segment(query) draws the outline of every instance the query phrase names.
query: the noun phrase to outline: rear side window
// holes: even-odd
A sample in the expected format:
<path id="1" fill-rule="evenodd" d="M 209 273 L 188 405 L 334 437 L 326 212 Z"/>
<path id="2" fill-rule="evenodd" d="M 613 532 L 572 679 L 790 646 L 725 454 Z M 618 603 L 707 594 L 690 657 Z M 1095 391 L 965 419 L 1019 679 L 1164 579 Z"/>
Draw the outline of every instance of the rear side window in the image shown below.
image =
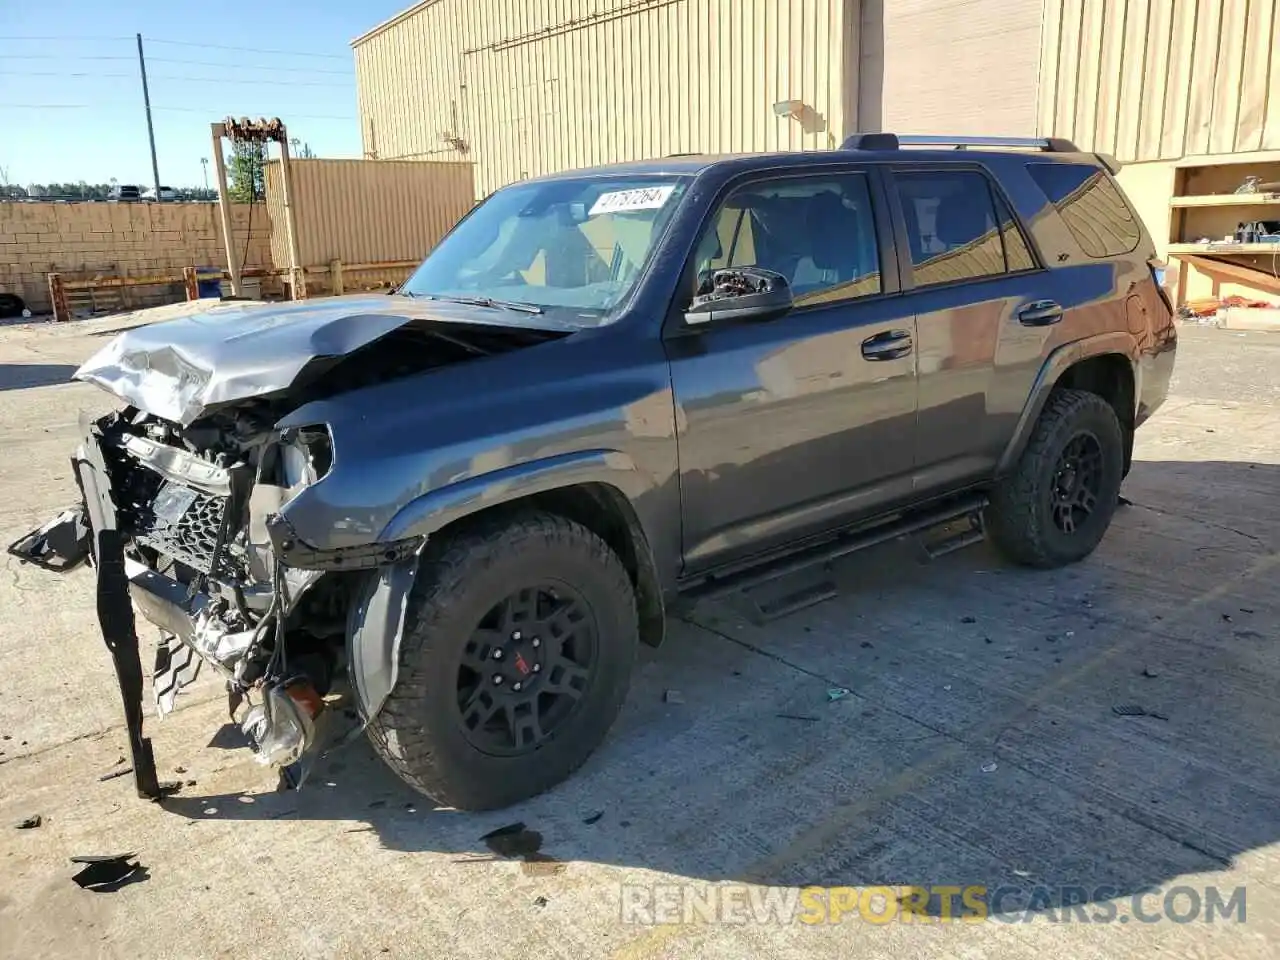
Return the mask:
<path id="1" fill-rule="evenodd" d="M 1004 203 L 993 195 L 986 177 L 977 171 L 896 172 L 894 180 L 905 220 L 913 267 L 914 285 L 920 287 L 998 276 L 1034 267 L 1034 262 L 1017 225 Z"/>
<path id="2" fill-rule="evenodd" d="M 1090 257 L 1103 258 L 1125 254 L 1135 249 L 1141 238 L 1140 225 L 1114 183 L 1103 170 L 1093 166 L 1073 163 L 1030 163 L 1027 170 L 1056 208 L 1083 251 Z"/>

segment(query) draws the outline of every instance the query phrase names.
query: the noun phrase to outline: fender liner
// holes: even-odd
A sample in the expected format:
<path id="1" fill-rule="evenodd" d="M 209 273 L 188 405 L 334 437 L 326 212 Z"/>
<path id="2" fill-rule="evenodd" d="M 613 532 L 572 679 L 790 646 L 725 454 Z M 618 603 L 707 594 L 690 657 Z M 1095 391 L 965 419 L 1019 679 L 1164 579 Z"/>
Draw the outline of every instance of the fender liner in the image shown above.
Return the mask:
<path id="1" fill-rule="evenodd" d="M 397 682 L 400 646 L 408 615 L 408 602 L 426 539 L 450 523 L 490 507 L 578 484 L 599 483 L 617 488 L 630 500 L 650 487 L 629 457 L 616 450 L 594 449 L 529 461 L 469 478 L 419 496 L 402 508 L 390 521 L 378 539 L 382 542 L 398 542 L 420 537 L 422 546 L 411 556 L 370 572 L 349 611 L 347 635 L 348 668 L 365 725 L 378 714 Z M 632 532 L 642 538 L 636 544 L 641 575 L 655 568 L 646 536 L 637 521 Z"/>
<path id="2" fill-rule="evenodd" d="M 1052 351 L 1043 363 L 1035 379 L 1014 431 L 1002 454 L 997 467 L 997 476 L 1002 476 L 1012 470 L 1029 441 L 1034 428 L 1053 388 L 1069 368 L 1083 360 L 1098 356 L 1111 355 L 1121 356 L 1128 360 L 1134 379 L 1134 397 L 1139 395 L 1139 379 L 1138 348 L 1135 338 L 1127 332 L 1114 331 L 1089 337 L 1062 345 Z"/>

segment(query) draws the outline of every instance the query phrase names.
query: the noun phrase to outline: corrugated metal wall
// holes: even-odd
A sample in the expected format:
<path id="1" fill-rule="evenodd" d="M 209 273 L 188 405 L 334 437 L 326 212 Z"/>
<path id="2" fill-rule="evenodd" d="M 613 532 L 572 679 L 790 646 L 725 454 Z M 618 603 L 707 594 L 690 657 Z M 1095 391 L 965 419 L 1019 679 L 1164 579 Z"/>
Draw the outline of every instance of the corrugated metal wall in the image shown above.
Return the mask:
<path id="1" fill-rule="evenodd" d="M 521 178 L 573 167 L 675 153 L 827 148 L 843 138 L 848 93 L 844 81 L 855 58 L 857 3 L 852 0 L 487 0 L 433 0 L 415 8 L 355 43 L 355 56 L 365 151 L 383 158 L 465 156 L 476 162 L 477 189 L 482 193 Z M 772 105 L 789 99 L 802 102 L 796 117 L 777 117 Z"/>
<path id="2" fill-rule="evenodd" d="M 1169 159 L 1185 156 L 1280 148 L 1280 0 L 1045 0 L 1044 35 L 1039 102 L 1039 129 L 1042 134 L 1067 137 L 1086 148 L 1111 153 L 1126 161 Z"/>
<path id="3" fill-rule="evenodd" d="M 291 161 L 292 176 L 290 201 L 294 209 L 302 266 L 324 266 L 335 258 L 349 264 L 421 259 L 474 203 L 472 164 L 460 162 L 380 161 L 313 159 Z M 272 161 L 267 166 L 267 204 L 271 222 L 272 259 L 278 267 L 290 263 L 280 184 L 280 162 Z"/>
<path id="4" fill-rule="evenodd" d="M 1042 0 L 862 0 L 862 50 L 860 66 L 859 125 L 862 130 L 886 130 L 904 133 L 1034 136 L 1037 117 L 1037 78 L 1040 65 Z"/>

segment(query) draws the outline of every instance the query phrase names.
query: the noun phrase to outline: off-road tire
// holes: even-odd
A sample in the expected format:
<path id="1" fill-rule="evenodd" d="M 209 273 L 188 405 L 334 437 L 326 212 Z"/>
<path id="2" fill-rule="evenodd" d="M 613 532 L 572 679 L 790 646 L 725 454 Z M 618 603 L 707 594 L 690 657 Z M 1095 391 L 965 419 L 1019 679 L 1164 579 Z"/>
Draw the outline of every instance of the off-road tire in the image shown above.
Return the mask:
<path id="1" fill-rule="evenodd" d="M 1040 415 L 1028 445 L 1013 471 L 995 483 L 984 519 L 990 539 L 1003 554 L 1021 564 L 1041 568 L 1054 568 L 1083 559 L 1097 547 L 1108 527 L 1116 508 L 1124 469 L 1124 435 L 1114 409 L 1098 394 L 1074 389 L 1054 391 Z M 1071 533 L 1065 533 L 1055 525 L 1052 507 L 1052 490 L 1060 458 L 1070 442 L 1082 433 L 1092 434 L 1102 451 L 1102 465 L 1096 506 L 1086 522 Z"/>
<path id="2" fill-rule="evenodd" d="M 598 536 L 580 524 L 550 513 L 528 512 L 477 525 L 427 546 L 409 599 L 395 688 L 367 730 L 372 744 L 389 766 L 410 785 L 441 803 L 465 810 L 496 809 L 539 794 L 571 775 L 601 743 L 625 699 L 637 652 L 638 622 L 633 586 L 620 559 Z M 597 624 L 596 663 L 586 692 L 575 713 L 531 754 L 497 757 L 479 750 L 464 736 L 457 708 L 457 663 L 463 647 L 487 609 L 524 583 L 550 579 L 568 584 L 583 598 Z"/>

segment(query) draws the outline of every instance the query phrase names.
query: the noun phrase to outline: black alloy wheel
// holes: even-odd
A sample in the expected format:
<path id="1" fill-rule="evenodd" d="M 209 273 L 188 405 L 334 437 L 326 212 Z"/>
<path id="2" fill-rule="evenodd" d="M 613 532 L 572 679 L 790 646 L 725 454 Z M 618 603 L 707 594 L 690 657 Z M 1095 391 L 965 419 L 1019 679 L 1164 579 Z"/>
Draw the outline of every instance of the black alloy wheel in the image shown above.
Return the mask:
<path id="1" fill-rule="evenodd" d="M 584 599 L 566 583 L 544 583 L 517 589 L 489 610 L 464 646 L 457 675 L 457 706 L 466 739 L 480 751 L 497 756 L 515 756 L 537 750 L 555 731 L 570 721 L 588 690 L 597 660 L 598 627 Z"/>
<path id="2" fill-rule="evenodd" d="M 1049 490 L 1054 523 L 1058 530 L 1065 534 L 1072 534 L 1089 519 L 1097 505 L 1103 478 L 1103 453 L 1097 437 L 1088 432 L 1081 432 L 1069 441 L 1059 458 Z"/>

